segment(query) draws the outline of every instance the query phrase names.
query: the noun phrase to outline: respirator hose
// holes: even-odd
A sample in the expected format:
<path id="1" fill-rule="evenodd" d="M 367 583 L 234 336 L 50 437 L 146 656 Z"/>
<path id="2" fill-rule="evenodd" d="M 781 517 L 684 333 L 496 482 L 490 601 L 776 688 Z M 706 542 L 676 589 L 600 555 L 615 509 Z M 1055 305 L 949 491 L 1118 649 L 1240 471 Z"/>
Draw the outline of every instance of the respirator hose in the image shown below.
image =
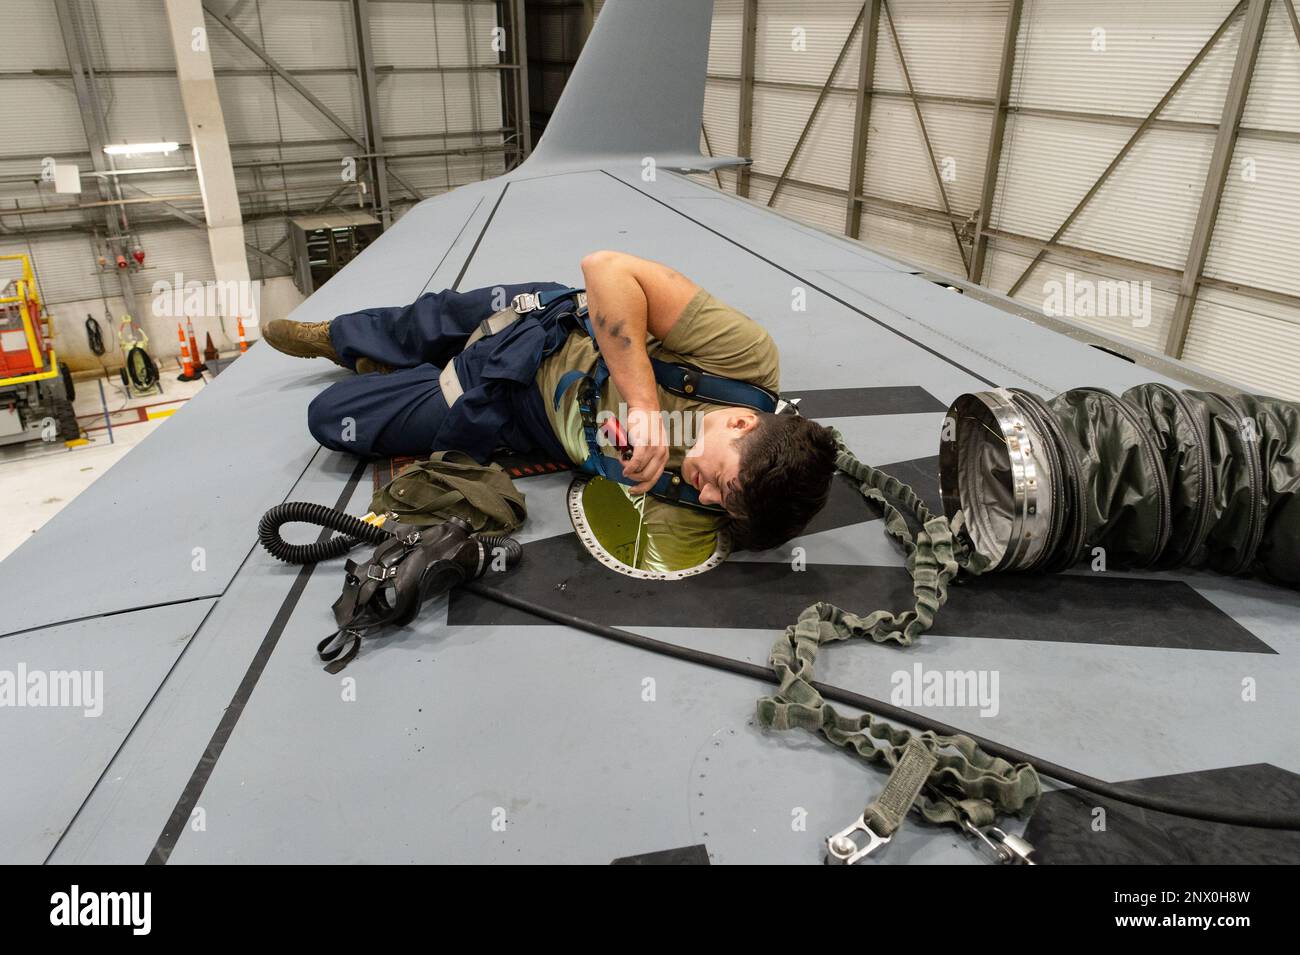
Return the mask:
<path id="1" fill-rule="evenodd" d="M 295 564 L 314 563 L 341 556 L 360 543 L 380 544 L 392 535 L 388 531 L 325 505 L 305 502 L 286 502 L 271 508 L 262 517 L 258 526 L 258 540 L 270 554 L 280 560 Z M 284 540 L 280 533 L 281 526 L 287 523 L 307 523 L 342 532 L 330 539 L 309 544 L 292 544 Z"/>
<path id="2" fill-rule="evenodd" d="M 507 566 L 512 567 L 517 564 L 522 555 L 522 545 L 513 538 L 503 535 L 476 535 L 478 540 L 482 543 L 486 553 L 491 554 L 498 548 L 502 548 L 505 554 Z"/>
<path id="3" fill-rule="evenodd" d="M 282 561 L 295 564 L 312 564 L 342 556 L 359 544 L 366 543 L 377 546 L 393 535 L 379 525 L 372 524 L 323 504 L 300 502 L 287 502 L 270 508 L 258 523 L 258 540 L 271 555 Z M 284 540 L 279 528 L 288 523 L 306 523 L 341 532 L 330 539 L 307 544 L 293 544 Z M 522 545 L 508 535 L 472 535 L 481 543 L 486 553 L 492 554 L 499 548 L 504 551 L 507 568 L 516 565 L 522 556 Z"/>

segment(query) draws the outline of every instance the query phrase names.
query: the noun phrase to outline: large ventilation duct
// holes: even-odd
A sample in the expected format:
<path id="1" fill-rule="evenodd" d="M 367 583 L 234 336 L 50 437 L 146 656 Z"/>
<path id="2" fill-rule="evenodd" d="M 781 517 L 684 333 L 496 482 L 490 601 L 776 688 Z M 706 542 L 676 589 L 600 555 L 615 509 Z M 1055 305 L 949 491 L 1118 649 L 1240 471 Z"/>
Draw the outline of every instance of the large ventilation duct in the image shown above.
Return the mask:
<path id="1" fill-rule="evenodd" d="M 1107 566 L 1139 568 L 1205 567 L 1228 574 L 1254 573 L 1291 586 L 1300 586 L 1300 404 L 1271 398 L 1177 390 L 1156 382 L 1135 387 L 1118 396 L 1098 388 L 1077 388 L 1047 400 L 1017 388 L 961 395 L 950 407 L 941 444 L 940 481 L 945 513 L 961 527 L 971 546 L 990 561 L 990 570 L 1058 572 L 1103 549 Z"/>

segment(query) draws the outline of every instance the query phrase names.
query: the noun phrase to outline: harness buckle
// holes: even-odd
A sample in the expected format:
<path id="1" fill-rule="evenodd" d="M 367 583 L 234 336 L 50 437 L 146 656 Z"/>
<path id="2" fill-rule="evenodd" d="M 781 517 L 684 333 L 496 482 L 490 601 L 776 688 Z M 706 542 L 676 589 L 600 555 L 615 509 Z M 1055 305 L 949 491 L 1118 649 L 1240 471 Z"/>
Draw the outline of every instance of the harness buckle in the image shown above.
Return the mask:
<path id="1" fill-rule="evenodd" d="M 1035 851 L 1034 846 L 1020 836 L 1010 834 L 996 826 L 990 826 L 986 829 L 982 830 L 964 818 L 962 824 L 964 829 L 992 853 L 999 864 L 1012 864 L 1037 865 L 1029 856 Z"/>
<path id="2" fill-rule="evenodd" d="M 863 815 L 846 828 L 826 839 L 827 852 L 826 863 L 833 865 L 853 865 L 892 840 L 892 836 L 882 836 L 877 833 L 867 824 Z M 858 833 L 863 834 L 866 841 L 864 845 L 859 842 Z"/>
<path id="3" fill-rule="evenodd" d="M 367 579 L 381 582 L 397 575 L 397 567 L 379 568 L 380 573 L 375 575 L 376 565 L 371 563 L 367 568 Z"/>
<path id="4" fill-rule="evenodd" d="M 516 313 L 523 314 L 538 310 L 541 306 L 539 294 L 530 292 L 524 292 L 515 296 L 512 301 L 512 307 Z"/>

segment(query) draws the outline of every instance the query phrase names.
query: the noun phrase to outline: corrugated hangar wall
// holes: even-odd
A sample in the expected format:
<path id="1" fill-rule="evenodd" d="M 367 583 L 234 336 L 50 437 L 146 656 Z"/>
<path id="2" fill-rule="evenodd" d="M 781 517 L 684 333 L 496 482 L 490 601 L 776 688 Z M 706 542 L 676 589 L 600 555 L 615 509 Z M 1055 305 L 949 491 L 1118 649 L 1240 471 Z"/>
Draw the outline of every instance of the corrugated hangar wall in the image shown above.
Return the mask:
<path id="1" fill-rule="evenodd" d="M 1300 399 L 1300 26 L 1292 0 L 1206 0 L 1137 4 L 1121 0 L 833 0 L 716 0 L 701 148 L 716 155 L 749 155 L 754 166 L 696 178 L 827 230 L 851 236 L 918 266 L 967 278 L 1115 338 L 1166 353 L 1262 392 Z M 864 38 L 870 41 L 869 76 L 861 69 Z M 1239 97 L 1241 106 L 1234 143 L 1232 105 Z M 849 189 L 860 161 L 859 188 Z"/>
<path id="2" fill-rule="evenodd" d="M 354 131 L 365 127 L 352 0 L 223 0 L 207 4 L 205 23 L 246 226 L 250 275 L 267 281 L 262 297 L 292 295 L 287 216 L 342 209 L 373 211 L 371 197 L 359 190 L 365 175 L 344 183 L 340 157 L 365 152 L 212 14 L 219 12 Z M 7 120 L 0 150 L 0 254 L 23 252 L 33 256 L 41 289 L 57 324 L 59 353 L 77 367 L 99 367 L 87 349 L 81 326 L 89 312 L 105 326 L 110 350 L 123 307 L 116 275 L 100 273 L 96 259 L 105 252 L 103 210 L 74 208 L 99 199 L 55 0 L 6 0 L 4 11 L 11 28 L 0 39 L 0 109 Z M 494 48 L 492 30 L 511 16 L 509 0 L 367 0 L 380 124 L 389 171 L 389 200 L 395 217 L 416 201 L 464 183 L 494 177 L 517 160 L 503 120 L 504 53 Z M 203 210 L 163 0 L 67 0 L 94 74 L 110 143 L 178 141 L 179 153 L 116 159 L 126 198 L 166 197 L 170 205 L 128 204 L 132 246 L 145 252 L 145 267 L 130 276 L 136 300 L 127 307 L 150 335 L 157 354 L 174 353 L 175 325 L 151 319 L 149 293 L 155 282 L 182 272 L 185 280 L 210 281 L 214 273 L 205 230 L 181 219 L 178 212 L 203 220 Z M 57 195 L 40 174 L 44 157 L 80 166 L 81 196 Z M 225 347 L 235 332 L 223 327 L 214 338 Z M 129 172 L 164 167 L 189 167 L 173 172 Z"/>

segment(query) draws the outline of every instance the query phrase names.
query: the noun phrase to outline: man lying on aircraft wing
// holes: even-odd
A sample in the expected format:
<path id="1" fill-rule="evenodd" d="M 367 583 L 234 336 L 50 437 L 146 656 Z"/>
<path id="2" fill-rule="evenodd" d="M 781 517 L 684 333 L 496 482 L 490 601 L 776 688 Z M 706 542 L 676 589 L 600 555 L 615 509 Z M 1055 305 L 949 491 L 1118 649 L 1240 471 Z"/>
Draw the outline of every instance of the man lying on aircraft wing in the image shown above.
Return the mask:
<path id="1" fill-rule="evenodd" d="M 763 550 L 796 536 L 826 502 L 836 454 L 831 431 L 796 414 L 775 414 L 780 358 L 770 335 L 755 322 L 664 264 L 617 252 L 600 250 L 582 258 L 586 297 L 557 283 L 533 283 L 427 293 L 410 306 L 369 309 L 316 324 L 271 320 L 262 333 L 269 345 L 291 356 L 328 358 L 359 374 L 330 386 L 312 401 L 308 414 L 310 432 L 324 447 L 364 455 L 425 456 L 436 450 L 460 449 L 485 463 L 497 449 L 546 454 L 619 482 L 641 507 L 647 536 L 643 567 L 669 570 L 729 521 L 736 546 Z"/>

